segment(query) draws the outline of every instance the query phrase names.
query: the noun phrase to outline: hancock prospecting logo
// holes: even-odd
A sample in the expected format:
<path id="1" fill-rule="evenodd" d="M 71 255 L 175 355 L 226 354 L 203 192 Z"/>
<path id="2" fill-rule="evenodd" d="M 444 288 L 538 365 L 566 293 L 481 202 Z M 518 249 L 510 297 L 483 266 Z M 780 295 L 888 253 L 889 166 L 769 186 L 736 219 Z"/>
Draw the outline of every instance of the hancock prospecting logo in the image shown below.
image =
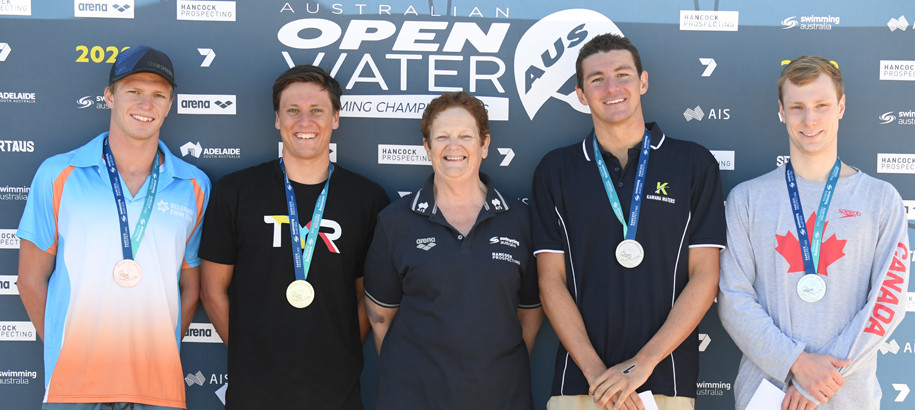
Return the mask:
<path id="1" fill-rule="evenodd" d="M 622 32 L 609 18 L 598 12 L 586 9 L 569 9 L 550 14 L 531 26 L 518 42 L 514 60 L 514 75 L 516 85 L 523 107 L 531 120 L 539 110 L 551 97 L 564 102 L 574 109 L 582 113 L 590 113 L 589 108 L 578 100 L 575 90 L 577 82 L 575 75 L 575 62 L 580 48 L 588 41 L 601 34 L 611 33 L 623 36 Z"/>
<path id="2" fill-rule="evenodd" d="M 31 0 L 2 0 L 0 3 L 0 15 L 10 15 L 31 16 Z"/>

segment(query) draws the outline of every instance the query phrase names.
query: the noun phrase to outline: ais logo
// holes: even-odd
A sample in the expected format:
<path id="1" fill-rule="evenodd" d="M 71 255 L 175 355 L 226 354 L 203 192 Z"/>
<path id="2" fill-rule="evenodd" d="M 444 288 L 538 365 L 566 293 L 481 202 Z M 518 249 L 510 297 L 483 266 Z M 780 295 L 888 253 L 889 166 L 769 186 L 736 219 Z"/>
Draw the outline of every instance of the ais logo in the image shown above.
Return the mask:
<path id="1" fill-rule="evenodd" d="M 529 118 L 533 119 L 541 107 L 552 97 L 564 102 L 579 112 L 590 113 L 589 108 L 579 102 L 575 90 L 576 81 L 575 72 L 575 62 L 580 48 L 588 41 L 600 34 L 608 33 L 624 35 L 611 20 L 602 14 L 592 10 L 582 9 L 569 9 L 550 14 L 531 26 L 518 42 L 514 60 L 516 86 L 523 106 Z"/>

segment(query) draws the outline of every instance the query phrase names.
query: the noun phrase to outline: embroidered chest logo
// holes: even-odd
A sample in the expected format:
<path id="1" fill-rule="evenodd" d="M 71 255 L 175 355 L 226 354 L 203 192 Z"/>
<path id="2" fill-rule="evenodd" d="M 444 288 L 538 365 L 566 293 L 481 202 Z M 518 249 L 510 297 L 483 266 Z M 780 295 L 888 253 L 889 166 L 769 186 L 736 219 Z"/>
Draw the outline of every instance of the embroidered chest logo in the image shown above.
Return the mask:
<path id="1" fill-rule="evenodd" d="M 489 239 L 490 244 L 495 245 L 499 244 L 501 245 L 508 246 L 512 248 L 516 248 L 520 245 L 520 241 L 507 237 L 494 236 Z"/>
<path id="2" fill-rule="evenodd" d="M 503 209 L 502 202 L 497 198 L 493 198 L 491 201 L 492 204 L 496 210 L 501 210 Z"/>
<path id="3" fill-rule="evenodd" d="M 853 210 L 843 209 L 838 209 L 838 212 L 842 215 L 841 218 L 847 218 L 861 216 L 861 212 Z"/>
<path id="4" fill-rule="evenodd" d="M 416 240 L 416 244 L 418 245 L 415 247 L 424 251 L 427 251 L 431 249 L 436 245 L 435 241 L 436 241 L 435 237 L 431 237 L 427 238 L 421 238 Z"/>
<path id="5" fill-rule="evenodd" d="M 776 234 L 777 244 L 776 251 L 785 258 L 789 264 L 788 273 L 799 272 L 804 272 L 804 265 L 799 242 L 790 229 L 785 235 L 780 235 Z M 839 240 L 834 233 L 832 236 L 822 242 L 817 269 L 819 274 L 828 275 L 828 267 L 833 263 L 845 255 L 844 250 L 847 240 Z M 806 228 L 811 241 L 816 217 L 815 211 L 806 222 Z M 823 228 L 825 232 L 830 222 L 826 221 Z"/>
<path id="6" fill-rule="evenodd" d="M 648 194 L 644 196 L 648 199 L 656 201 L 665 202 L 671 204 L 676 204 L 676 199 L 668 196 L 667 190 L 669 187 L 669 182 L 656 182 L 656 189 L 654 190 L 654 194 Z"/>

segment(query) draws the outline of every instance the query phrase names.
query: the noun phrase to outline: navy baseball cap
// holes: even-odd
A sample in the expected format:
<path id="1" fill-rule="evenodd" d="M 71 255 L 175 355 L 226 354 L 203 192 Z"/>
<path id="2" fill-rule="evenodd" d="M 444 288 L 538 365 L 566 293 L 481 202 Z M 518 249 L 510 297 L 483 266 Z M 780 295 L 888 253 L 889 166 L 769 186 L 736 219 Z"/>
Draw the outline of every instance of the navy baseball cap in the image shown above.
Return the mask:
<path id="1" fill-rule="evenodd" d="M 165 53 L 147 46 L 140 45 L 126 49 L 119 54 L 111 68 L 109 81 L 109 85 L 129 75 L 136 73 L 147 72 L 157 74 L 166 79 L 173 87 L 177 87 L 174 78 L 174 73 L 172 64 L 169 58 Z"/>

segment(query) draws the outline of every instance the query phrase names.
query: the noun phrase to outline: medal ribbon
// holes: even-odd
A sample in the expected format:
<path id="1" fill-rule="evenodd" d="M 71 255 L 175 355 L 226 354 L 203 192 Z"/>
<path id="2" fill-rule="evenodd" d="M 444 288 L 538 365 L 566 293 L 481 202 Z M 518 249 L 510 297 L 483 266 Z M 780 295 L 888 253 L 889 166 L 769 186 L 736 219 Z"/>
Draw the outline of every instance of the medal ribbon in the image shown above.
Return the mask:
<path id="1" fill-rule="evenodd" d="M 300 233 L 300 226 L 298 222 L 297 207 L 295 193 L 286 173 L 283 159 L 280 157 L 280 166 L 284 175 L 285 189 L 287 204 L 295 274 L 297 280 L 306 280 L 312 259 L 325 206 L 330 178 L 333 171 L 333 164 L 329 162 L 328 171 L 328 177 L 315 205 L 309 229 L 304 233 L 305 239 L 305 245 L 301 254 L 297 250 L 301 246 Z"/>
<path id="2" fill-rule="evenodd" d="M 806 274 L 817 274 L 820 251 L 826 216 L 839 176 L 841 168 L 841 160 L 837 158 L 826 183 L 817 213 L 813 234 L 812 245 L 807 232 L 805 219 L 800 200 L 794 171 L 790 161 L 786 164 L 785 174 L 787 186 L 792 208 Z"/>
<path id="3" fill-rule="evenodd" d="M 643 138 L 637 172 L 631 200 L 629 220 L 627 224 L 623 216 L 621 204 L 617 193 L 614 187 L 607 168 L 598 145 L 596 134 L 592 133 L 593 138 L 593 149 L 596 164 L 612 208 L 617 218 L 622 225 L 625 240 L 634 240 L 636 236 L 641 204 L 642 192 L 644 187 L 650 151 L 650 147 L 651 137 L 649 132 L 646 128 Z"/>
<path id="4" fill-rule="evenodd" d="M 152 168 L 145 201 L 139 218 L 137 222 L 132 236 L 129 229 L 126 203 L 121 186 L 121 182 L 109 144 L 107 136 L 103 142 L 103 156 L 106 167 L 116 202 L 119 219 L 123 259 L 134 259 L 145 231 L 152 209 L 157 190 L 159 175 L 159 154 L 157 149 Z"/>

